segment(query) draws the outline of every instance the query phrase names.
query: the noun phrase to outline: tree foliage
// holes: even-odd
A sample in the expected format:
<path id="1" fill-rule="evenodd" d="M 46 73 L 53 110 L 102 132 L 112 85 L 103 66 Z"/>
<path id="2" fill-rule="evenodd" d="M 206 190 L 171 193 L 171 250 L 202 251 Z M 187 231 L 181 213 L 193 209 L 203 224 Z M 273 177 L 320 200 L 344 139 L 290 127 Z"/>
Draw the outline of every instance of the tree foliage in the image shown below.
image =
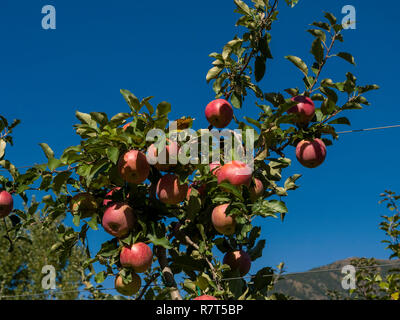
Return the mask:
<path id="1" fill-rule="evenodd" d="M 58 241 L 52 249 L 62 261 L 67 261 L 77 245 L 81 244 L 89 256 L 87 233 L 89 229 L 99 231 L 105 207 L 102 202 L 109 191 L 119 187 L 112 197 L 112 201 L 128 203 L 135 213 L 137 222 L 129 234 L 121 239 L 113 239 L 102 244 L 100 251 L 86 259 L 83 265 L 85 271 L 84 282 L 92 279 L 101 284 L 106 278 L 121 275 L 127 284 L 132 278 L 132 269 L 122 267 L 119 258 L 122 247 L 139 242 L 150 244 L 159 263 L 144 273 L 143 278 L 146 285 L 136 298 L 155 299 L 171 298 L 180 300 L 182 294 L 175 279 L 176 274 L 183 280 L 182 287 L 187 293 L 183 298 L 190 299 L 200 294 L 209 294 L 221 299 L 278 299 L 280 295 L 268 296 L 276 270 L 270 267 L 261 268 L 248 282 L 216 257 L 215 248 L 224 253 L 236 250 L 246 250 L 254 262 L 262 256 L 266 240 L 260 239 L 261 229 L 255 225 L 256 219 L 284 218 L 289 211 L 282 199 L 297 187 L 296 182 L 300 177 L 299 173 L 282 182 L 283 172 L 292 162 L 285 155 L 288 147 L 297 145 L 300 140 L 320 138 L 328 145 L 333 143 L 324 135 L 337 139 L 335 124 L 351 124 L 348 119 L 337 115 L 349 109 L 359 109 L 369 104 L 363 94 L 379 87 L 375 85 L 359 86 L 355 76 L 349 72 L 339 81 L 321 77 L 324 66 L 335 56 L 354 64 L 354 59 L 348 52 L 333 53 L 335 43 L 343 40 L 342 27 L 331 13 L 325 13 L 326 22 L 313 22 L 314 29 L 308 30 L 312 37 L 310 66 L 294 54 L 285 57 L 297 68 L 304 83 L 303 89 L 289 87 L 282 92 L 264 92 L 258 85 L 268 73 L 268 65 L 273 58 L 271 29 L 278 17 L 278 1 L 252 0 L 252 6 L 240 0 L 234 0 L 239 18 L 237 22 L 239 33 L 223 47 L 222 52 L 209 54 L 214 60 L 206 76 L 206 81 L 211 82 L 217 98 L 224 97 L 236 108 L 251 108 L 245 104 L 245 97 L 251 93 L 257 98 L 258 118 L 234 119 L 237 129 L 255 131 L 255 176 L 263 183 L 265 191 L 261 199 L 251 199 L 248 187 L 237 187 L 227 183 L 219 184 L 207 165 L 201 163 L 177 164 L 168 171 L 178 176 L 180 182 L 206 186 L 207 193 L 202 196 L 195 187 L 188 199 L 177 205 L 167 205 L 160 202 L 154 194 L 154 189 L 163 173 L 152 165 L 147 181 L 139 184 L 126 183 L 118 173 L 118 161 L 125 152 L 133 149 L 145 152 L 152 142 L 146 138 L 150 130 L 159 129 L 172 139 L 170 114 L 172 110 L 171 104 L 164 101 L 155 104 L 152 97 L 139 98 L 127 90 L 120 90 L 130 109 L 109 118 L 104 112 L 75 113 L 79 123 L 73 125 L 81 143 L 68 147 L 58 158 L 47 143 L 40 144 L 47 159 L 46 164 L 36 165 L 21 174 L 8 162 L 2 160 L 0 164 L 9 171 L 10 178 L 2 177 L 3 188 L 21 196 L 26 203 L 26 190 L 35 190 L 46 193 L 40 205 L 40 210 L 45 219 L 44 227 L 48 227 L 72 213 L 74 228 L 59 225 L 54 231 Z M 296 104 L 291 98 L 298 95 L 307 96 L 320 105 L 309 126 L 296 124 L 295 115 L 286 112 Z M 223 237 L 214 229 L 210 218 L 213 207 L 229 202 L 228 214 L 233 216 L 236 222 L 235 234 Z M 71 210 L 71 199 L 78 194 L 91 194 L 97 207 L 88 217 L 87 212 Z M 21 220 L 14 228 L 34 218 L 36 212 L 13 211 Z M 178 131 L 194 125 L 193 118 L 177 119 Z M 101 265 L 103 270 L 95 274 L 95 264 Z M 196 138 L 202 137 L 202 130 L 196 130 Z M 286 1 L 291 7 L 298 1 Z M 9 138 L 1 140 L 10 144 Z M 10 236 L 11 243 L 17 240 Z"/>

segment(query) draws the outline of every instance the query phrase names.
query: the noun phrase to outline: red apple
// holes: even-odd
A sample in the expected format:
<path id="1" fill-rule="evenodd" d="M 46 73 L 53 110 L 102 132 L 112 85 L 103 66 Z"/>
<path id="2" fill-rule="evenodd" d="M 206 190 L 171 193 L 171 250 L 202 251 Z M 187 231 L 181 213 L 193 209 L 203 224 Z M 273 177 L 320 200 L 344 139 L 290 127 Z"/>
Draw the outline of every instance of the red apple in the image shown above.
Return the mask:
<path id="1" fill-rule="evenodd" d="M 254 185 L 250 187 L 250 198 L 252 201 L 256 201 L 259 198 L 263 196 L 264 192 L 264 188 L 263 184 L 260 179 L 255 178 L 254 181 Z"/>
<path id="2" fill-rule="evenodd" d="M 117 191 L 121 190 L 121 187 L 116 187 L 114 188 L 106 194 L 106 196 L 104 200 L 103 201 L 103 205 L 106 206 L 107 206 L 113 202 L 112 198 L 114 193 L 119 192 Z"/>
<path id="3" fill-rule="evenodd" d="M 186 184 L 180 185 L 178 176 L 172 174 L 169 174 L 162 176 L 157 185 L 157 194 L 160 201 L 166 204 L 177 204 L 183 201 L 187 195 L 188 189 L 188 185 Z"/>
<path id="4" fill-rule="evenodd" d="M 122 277 L 118 275 L 115 279 L 115 288 L 120 294 L 128 296 L 132 296 L 138 292 L 141 286 L 141 280 L 139 276 L 135 273 L 132 273 L 132 281 L 127 284 L 124 283 Z"/>
<path id="5" fill-rule="evenodd" d="M 156 168 L 161 171 L 167 171 L 177 163 L 179 148 L 177 142 L 166 139 L 166 144 L 164 149 L 159 153 L 155 144 L 150 145 L 147 151 L 146 155 L 149 163 L 155 163 Z M 158 163 L 160 162 L 166 162 L 164 163 Z"/>
<path id="6" fill-rule="evenodd" d="M 233 161 L 226 164 L 220 168 L 217 176 L 219 184 L 223 182 L 228 182 L 234 186 L 238 186 L 243 185 L 250 186 L 252 177 L 252 169 L 248 165 L 243 162 L 239 161 Z"/>
<path id="7" fill-rule="evenodd" d="M 123 247 L 123 248 L 120 254 L 120 264 L 124 267 L 132 268 L 135 272 L 139 273 L 144 272 L 149 269 L 152 263 L 153 254 L 149 246 L 142 242 L 133 244 L 131 247 Z"/>
<path id="8" fill-rule="evenodd" d="M 194 300 L 219 300 L 213 296 L 209 295 L 201 295 L 203 296 L 199 296 L 193 299 Z"/>
<path id="9" fill-rule="evenodd" d="M 209 168 L 211 173 L 218 178 L 218 176 L 220 169 L 221 165 L 219 161 L 216 161 L 209 164 Z"/>
<path id="10" fill-rule="evenodd" d="M 225 255 L 223 259 L 223 263 L 229 265 L 232 271 L 233 270 L 239 270 L 240 274 L 242 277 L 246 275 L 249 271 L 251 267 L 251 259 L 248 253 L 241 250 L 242 251 L 236 251 L 230 252 Z"/>
<path id="11" fill-rule="evenodd" d="M 118 162 L 118 169 L 122 179 L 130 183 L 137 184 L 144 182 L 147 178 L 149 174 L 150 170 L 150 166 L 147 161 L 145 154 L 140 151 L 136 150 L 130 150 L 121 156 Z"/>
<path id="12" fill-rule="evenodd" d="M 91 193 L 80 193 L 76 195 L 71 199 L 70 206 L 71 212 L 73 215 L 80 214 L 80 217 L 83 219 L 91 217 L 98 212 L 99 205 L 93 195 L 89 194 Z"/>
<path id="13" fill-rule="evenodd" d="M 315 168 L 322 164 L 325 160 L 327 151 L 325 145 L 323 141 L 317 138 L 311 141 L 307 140 L 303 140 L 299 142 L 296 148 L 296 156 L 299 162 L 304 166 L 308 168 Z"/>
<path id="14" fill-rule="evenodd" d="M 108 206 L 104 213 L 102 221 L 102 225 L 106 232 L 118 238 L 125 237 L 133 227 L 136 221 L 136 217 L 133 212 L 133 209 L 128 205 L 124 203 L 116 203 Z"/>
<path id="15" fill-rule="evenodd" d="M 299 124 L 307 124 L 311 121 L 314 116 L 315 112 L 315 107 L 314 103 L 309 97 L 301 96 L 295 96 L 297 97 L 292 97 L 291 100 L 295 102 L 298 102 L 298 104 L 292 107 L 287 111 L 289 114 L 292 113 L 297 115 L 297 120 L 295 121 Z"/>
<path id="16" fill-rule="evenodd" d="M 4 190 L 0 192 L 0 219 L 9 215 L 13 209 L 13 199 L 11 195 L 11 194 Z"/>
<path id="17" fill-rule="evenodd" d="M 229 204 L 223 204 L 218 206 L 213 209 L 211 218 L 214 228 L 220 233 L 226 235 L 230 235 L 234 234 L 236 225 L 236 222 L 233 216 L 227 216 L 225 212 Z"/>
<path id="18" fill-rule="evenodd" d="M 210 124 L 217 128 L 223 128 L 229 125 L 233 117 L 233 109 L 229 102 L 223 99 L 217 99 L 210 102 L 206 107 L 205 111 L 205 115 L 207 119 Z"/>

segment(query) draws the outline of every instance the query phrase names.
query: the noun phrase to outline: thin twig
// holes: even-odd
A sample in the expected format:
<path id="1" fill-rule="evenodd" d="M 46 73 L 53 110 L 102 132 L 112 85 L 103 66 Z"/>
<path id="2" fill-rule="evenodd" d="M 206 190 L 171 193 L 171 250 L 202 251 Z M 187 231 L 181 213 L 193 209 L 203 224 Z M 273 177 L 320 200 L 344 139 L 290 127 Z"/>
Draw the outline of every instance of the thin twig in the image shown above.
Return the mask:
<path id="1" fill-rule="evenodd" d="M 182 300 L 182 298 L 179 291 L 171 269 L 169 266 L 166 254 L 166 249 L 163 247 L 158 246 L 154 248 L 154 249 L 160 265 L 163 276 L 167 283 L 166 284 L 171 290 L 170 294 L 173 301 L 174 300 Z"/>
<path id="2" fill-rule="evenodd" d="M 142 296 L 143 297 L 147 290 L 150 286 L 153 281 L 155 281 L 160 274 L 158 273 L 154 273 L 156 274 L 153 274 L 151 278 L 146 282 L 146 284 L 141 291 L 139 295 L 135 300 L 141 300 Z"/>
<path id="3" fill-rule="evenodd" d="M 217 285 L 218 290 L 222 291 L 222 288 L 219 281 L 217 273 L 214 266 L 213 265 L 208 258 L 204 255 L 203 256 L 209 266 L 212 273 L 213 278 Z M 185 239 L 186 243 L 190 245 L 197 250 L 199 250 L 199 246 L 191 240 L 189 236 L 185 236 Z"/>

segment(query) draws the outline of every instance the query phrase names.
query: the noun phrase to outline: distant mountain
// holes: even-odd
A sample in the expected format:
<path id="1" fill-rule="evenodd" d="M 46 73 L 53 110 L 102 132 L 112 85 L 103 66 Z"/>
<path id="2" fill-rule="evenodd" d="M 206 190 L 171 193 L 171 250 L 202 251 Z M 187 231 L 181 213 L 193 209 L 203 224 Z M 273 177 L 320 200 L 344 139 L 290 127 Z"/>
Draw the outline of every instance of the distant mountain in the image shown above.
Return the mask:
<path id="1" fill-rule="evenodd" d="M 341 272 L 343 266 L 349 265 L 351 260 L 357 258 L 348 258 L 346 259 L 337 261 L 330 264 L 309 270 L 307 273 L 290 273 L 283 277 L 284 279 L 278 281 L 274 291 L 287 295 L 296 300 L 325 300 L 329 299 L 327 295 L 327 290 L 334 290 L 346 296 L 348 292 L 342 288 L 341 283 L 344 276 Z M 394 264 L 395 263 L 400 265 L 400 260 L 385 260 L 375 259 L 378 265 Z M 378 269 L 383 273 L 394 267 L 387 267 L 383 266 Z M 332 269 L 336 271 L 327 271 Z"/>

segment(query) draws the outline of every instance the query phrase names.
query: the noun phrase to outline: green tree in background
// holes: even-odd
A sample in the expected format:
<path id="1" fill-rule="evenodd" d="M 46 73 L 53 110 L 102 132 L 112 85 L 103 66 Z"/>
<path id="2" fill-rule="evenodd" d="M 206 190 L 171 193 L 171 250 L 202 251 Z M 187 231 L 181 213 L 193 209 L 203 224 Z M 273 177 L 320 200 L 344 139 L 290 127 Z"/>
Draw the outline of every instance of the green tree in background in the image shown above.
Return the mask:
<path id="1" fill-rule="evenodd" d="M 400 286 L 400 267 L 393 267 L 382 269 L 375 259 L 360 258 L 351 260 L 350 264 L 356 268 L 356 288 L 349 290 L 349 297 L 346 297 L 335 291 L 327 292 L 331 299 L 362 300 L 374 300 L 378 299 L 385 300 L 399 300 Z M 398 204 L 400 199 L 400 196 L 394 192 L 386 190 L 381 196 L 383 198 L 379 203 L 385 203 L 387 208 L 394 214 L 390 215 L 382 215 L 383 220 L 380 224 L 380 229 L 384 231 L 387 238 L 381 242 L 388 244 L 386 248 L 391 251 L 390 259 L 399 260 L 400 248 L 399 238 L 400 232 L 400 212 Z"/>
<path id="2" fill-rule="evenodd" d="M 6 217 L 0 225 L 0 299 L 76 299 L 79 295 L 78 288 L 83 285 L 81 281 L 82 263 L 86 258 L 86 254 L 81 246 L 76 246 L 72 249 L 68 259 L 63 259 L 61 253 L 55 252 L 51 249 L 57 241 L 57 227 L 61 225 L 56 221 L 50 225 L 43 227 L 43 223 L 40 218 L 40 214 L 37 211 L 33 216 L 33 221 L 22 229 L 13 229 L 13 225 L 15 224 L 16 216 Z M 42 287 L 42 279 L 46 274 L 42 272 L 42 268 L 47 265 L 52 265 L 56 271 L 56 290 L 44 290 Z M 10 244 L 8 237 L 13 237 L 11 233 L 18 233 L 18 240 Z M 28 210 L 35 210 L 37 203 L 33 202 Z"/>

